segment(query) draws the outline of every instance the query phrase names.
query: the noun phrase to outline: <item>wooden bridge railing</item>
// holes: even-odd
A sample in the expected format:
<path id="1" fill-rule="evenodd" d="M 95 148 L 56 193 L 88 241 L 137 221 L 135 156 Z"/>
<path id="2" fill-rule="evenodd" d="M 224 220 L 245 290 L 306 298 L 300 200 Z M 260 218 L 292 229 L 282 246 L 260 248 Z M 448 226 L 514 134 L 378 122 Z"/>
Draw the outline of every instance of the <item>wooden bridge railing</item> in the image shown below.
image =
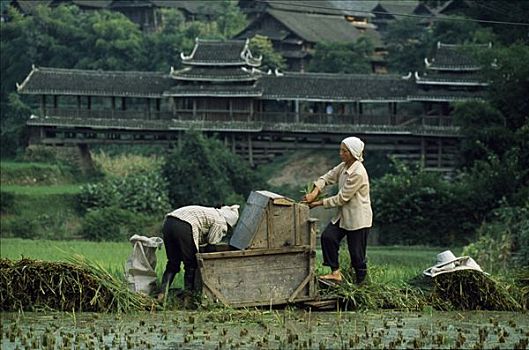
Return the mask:
<path id="1" fill-rule="evenodd" d="M 197 121 L 210 122 L 249 122 L 301 124 L 342 125 L 360 125 L 412 127 L 423 126 L 453 127 L 452 117 L 446 116 L 429 116 L 391 115 L 361 115 L 283 112 L 265 112 L 251 113 L 247 111 L 237 111 L 197 110 L 193 112 L 188 110 L 153 112 L 130 110 L 91 110 L 70 108 L 47 108 L 46 116 L 89 119 L 109 119 L 132 120 L 156 120 L 160 121 L 165 120 Z"/>

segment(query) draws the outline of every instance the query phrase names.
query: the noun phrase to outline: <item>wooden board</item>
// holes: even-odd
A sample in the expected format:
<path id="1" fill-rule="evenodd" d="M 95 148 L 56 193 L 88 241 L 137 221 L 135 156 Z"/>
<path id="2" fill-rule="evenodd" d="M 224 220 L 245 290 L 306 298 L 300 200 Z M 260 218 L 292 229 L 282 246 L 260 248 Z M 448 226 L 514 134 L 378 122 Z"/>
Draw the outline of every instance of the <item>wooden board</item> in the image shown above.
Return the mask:
<path id="1" fill-rule="evenodd" d="M 315 299 L 315 289 L 316 291 L 314 274 L 315 250 L 309 246 L 298 246 L 298 247 L 267 249 L 256 249 L 240 251 L 231 251 L 203 254 L 197 254 L 203 293 L 205 297 L 232 307 L 257 306 L 277 305 Z"/>

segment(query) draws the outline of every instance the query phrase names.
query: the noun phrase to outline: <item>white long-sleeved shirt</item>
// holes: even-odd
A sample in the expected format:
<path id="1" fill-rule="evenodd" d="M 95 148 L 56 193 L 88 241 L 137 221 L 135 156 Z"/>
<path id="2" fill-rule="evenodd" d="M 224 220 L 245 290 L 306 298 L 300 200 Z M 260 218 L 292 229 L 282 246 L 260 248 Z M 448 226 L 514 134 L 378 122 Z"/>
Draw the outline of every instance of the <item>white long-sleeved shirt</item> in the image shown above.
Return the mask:
<path id="1" fill-rule="evenodd" d="M 337 194 L 333 196 L 323 199 L 323 206 L 326 208 L 337 208 L 337 213 L 331 220 L 334 225 L 340 220 L 339 226 L 347 230 L 355 230 L 372 226 L 372 212 L 370 198 L 369 180 L 366 169 L 360 161 L 355 161 L 348 169 L 343 162 L 339 164 L 317 180 L 315 184 L 321 191 L 328 185 L 338 183 L 339 190 Z"/>
<path id="2" fill-rule="evenodd" d="M 199 206 L 187 206 L 179 208 L 167 214 L 167 216 L 171 216 L 177 218 L 190 224 L 192 228 L 193 238 L 198 251 L 199 246 L 207 243 L 211 244 L 215 244 L 220 242 L 227 232 L 227 224 L 225 218 L 215 208 Z"/>

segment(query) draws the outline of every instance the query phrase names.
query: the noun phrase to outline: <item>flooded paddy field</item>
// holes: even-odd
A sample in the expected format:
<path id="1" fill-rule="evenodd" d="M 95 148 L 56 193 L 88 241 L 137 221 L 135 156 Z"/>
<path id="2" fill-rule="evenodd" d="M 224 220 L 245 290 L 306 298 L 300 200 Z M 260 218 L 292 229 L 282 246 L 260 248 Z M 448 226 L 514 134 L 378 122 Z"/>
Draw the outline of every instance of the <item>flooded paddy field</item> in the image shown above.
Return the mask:
<path id="1" fill-rule="evenodd" d="M 529 317 L 528 313 L 504 312 L 398 312 L 392 311 L 370 312 L 314 312 L 295 309 L 269 310 L 229 310 L 221 309 L 204 311 L 179 311 L 148 313 L 119 314 L 83 313 L 2 313 L 0 343 L 2 349 L 252 349 L 260 348 L 277 349 L 366 349 L 424 349 L 466 348 L 481 349 L 527 349 L 529 341 Z"/>

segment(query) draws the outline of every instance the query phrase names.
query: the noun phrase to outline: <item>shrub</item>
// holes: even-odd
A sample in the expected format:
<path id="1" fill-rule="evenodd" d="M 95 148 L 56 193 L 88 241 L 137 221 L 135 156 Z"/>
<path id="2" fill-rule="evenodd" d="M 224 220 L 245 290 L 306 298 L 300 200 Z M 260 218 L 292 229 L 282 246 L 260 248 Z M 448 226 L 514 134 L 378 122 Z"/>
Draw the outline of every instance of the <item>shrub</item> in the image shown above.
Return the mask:
<path id="1" fill-rule="evenodd" d="M 15 196 L 12 192 L 1 191 L 0 194 L 0 213 L 2 214 L 15 213 Z"/>
<path id="2" fill-rule="evenodd" d="M 30 218 L 23 216 L 17 216 L 5 220 L 2 226 L 2 235 L 16 237 L 26 239 L 34 239 L 38 237 L 39 233 L 38 221 L 34 218 Z"/>
<path id="3" fill-rule="evenodd" d="M 490 220 L 484 222 L 477 231 L 478 240 L 468 245 L 464 248 L 463 254 L 471 256 L 477 260 L 482 267 L 488 271 L 492 271 L 496 272 L 505 269 L 510 266 L 525 267 L 529 266 L 529 209 L 521 207 L 503 207 L 492 211 Z"/>
<path id="4" fill-rule="evenodd" d="M 396 163 L 396 174 L 388 174 L 379 179 L 372 181 L 372 192 L 371 196 L 374 215 L 374 224 L 379 228 L 381 244 L 428 244 L 440 246 L 467 243 L 475 227 L 471 221 L 467 223 L 469 215 L 468 208 L 457 194 L 458 184 L 449 182 L 441 178 L 439 174 L 430 173 L 420 169 L 410 169 L 402 164 Z"/>
<path id="5" fill-rule="evenodd" d="M 125 177 L 112 177 L 96 184 L 90 184 L 83 186 L 79 195 L 79 203 L 82 210 L 87 210 L 93 208 L 117 207 L 138 213 L 150 214 L 164 212 L 168 211 L 170 207 L 167 195 L 167 185 L 164 179 L 157 173 L 146 173 L 132 174 Z"/>
<path id="6" fill-rule="evenodd" d="M 81 223 L 81 227 L 79 233 L 82 237 L 88 240 L 99 241 L 122 241 L 126 240 L 131 236 L 135 234 L 142 234 L 144 225 L 147 219 L 143 215 L 135 213 L 116 207 L 106 207 L 98 209 L 91 210 L 86 214 Z"/>
<path id="7" fill-rule="evenodd" d="M 230 200 L 242 201 L 235 203 L 242 204 L 252 189 L 264 186 L 264 182 L 256 173 L 252 171 L 247 163 L 232 153 L 217 140 L 206 138 L 197 132 L 193 131 L 186 134 L 182 146 L 167 157 L 163 167 L 163 174 L 169 185 L 169 198 L 174 208 L 192 204 L 214 206 L 225 204 L 234 204 L 234 202 L 226 202 Z"/>

